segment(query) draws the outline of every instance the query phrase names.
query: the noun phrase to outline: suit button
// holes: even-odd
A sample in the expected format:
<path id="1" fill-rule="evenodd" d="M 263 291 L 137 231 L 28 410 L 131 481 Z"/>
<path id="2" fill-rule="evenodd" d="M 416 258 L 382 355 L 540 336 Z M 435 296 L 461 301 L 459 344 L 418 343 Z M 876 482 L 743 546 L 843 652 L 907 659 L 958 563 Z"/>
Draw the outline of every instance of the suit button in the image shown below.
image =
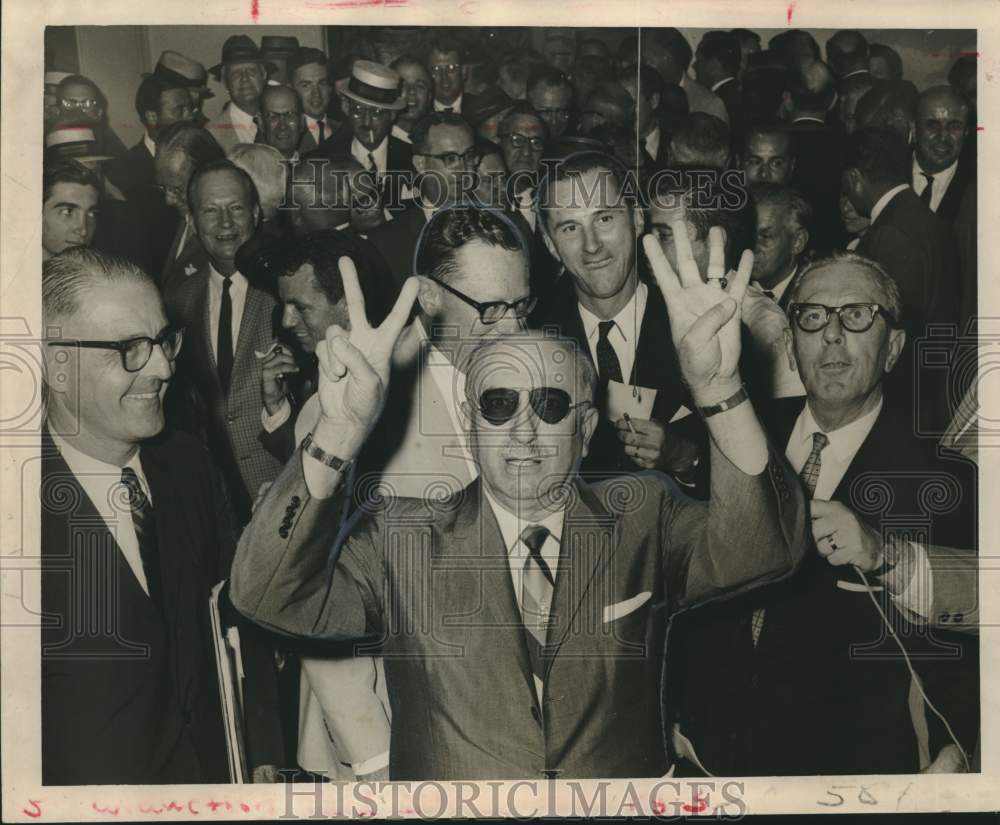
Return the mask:
<path id="1" fill-rule="evenodd" d="M 288 531 L 287 527 L 283 525 L 279 530 L 279 535 L 282 539 L 286 539 L 288 536 L 289 531 Z"/>
<path id="2" fill-rule="evenodd" d="M 532 705 L 531 708 L 531 713 L 532 717 L 537 724 L 541 725 L 541 715 L 539 710 L 536 706 Z"/>
<path id="3" fill-rule="evenodd" d="M 297 507 L 301 502 L 301 500 L 299 496 L 295 495 L 293 495 L 291 499 L 291 503 L 295 506 Z"/>

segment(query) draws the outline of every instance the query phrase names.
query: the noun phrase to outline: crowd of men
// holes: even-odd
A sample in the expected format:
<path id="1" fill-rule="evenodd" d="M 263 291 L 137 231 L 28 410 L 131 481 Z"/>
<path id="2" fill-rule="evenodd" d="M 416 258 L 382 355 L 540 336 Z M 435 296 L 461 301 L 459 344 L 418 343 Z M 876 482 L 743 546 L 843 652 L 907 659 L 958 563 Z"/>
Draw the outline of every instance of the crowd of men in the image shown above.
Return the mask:
<path id="1" fill-rule="evenodd" d="M 431 779 L 903 773 L 978 769 L 979 679 L 976 622 L 977 473 L 973 463 L 940 447 L 974 378 L 927 354 L 936 329 L 973 333 L 976 310 L 976 59 L 959 57 L 944 84 L 918 90 L 898 52 L 845 29 L 820 45 L 809 32 L 709 31 L 693 45 L 675 28 L 646 28 L 615 43 L 594 29 L 369 29 L 334 56 L 286 37 L 229 36 L 212 68 L 167 50 L 135 91 L 143 138 L 128 150 L 115 135 L 101 89 L 84 75 L 47 73 L 42 228 L 47 414 L 43 438 L 43 610 L 63 619 L 42 629 L 42 771 L 45 784 L 228 782 L 232 779 L 210 630 L 209 593 L 229 579 L 223 619 L 240 630 L 244 683 L 241 735 L 250 779 Z M 210 73 L 229 95 L 211 104 Z"/>

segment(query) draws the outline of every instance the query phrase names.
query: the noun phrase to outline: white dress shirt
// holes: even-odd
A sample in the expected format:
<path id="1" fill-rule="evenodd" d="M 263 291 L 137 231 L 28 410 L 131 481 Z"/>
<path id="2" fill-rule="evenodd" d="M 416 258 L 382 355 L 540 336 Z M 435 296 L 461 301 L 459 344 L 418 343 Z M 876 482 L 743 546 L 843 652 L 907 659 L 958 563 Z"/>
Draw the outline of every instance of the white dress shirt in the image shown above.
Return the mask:
<path id="1" fill-rule="evenodd" d="M 828 501 L 835 491 L 862 444 L 869 435 L 882 408 L 881 400 L 873 410 L 841 428 L 825 433 L 829 441 L 820 454 L 820 471 L 813 498 Z M 930 615 L 931 595 L 933 591 L 932 574 L 925 550 L 921 545 L 909 542 L 915 554 L 915 572 L 908 587 L 899 595 L 889 593 L 898 605 L 925 618 Z M 787 445 L 786 457 L 797 474 L 801 472 L 812 450 L 813 433 L 823 430 L 815 421 L 807 402 L 797 420 Z"/>
<path id="2" fill-rule="evenodd" d="M 50 434 L 62 457 L 101 517 L 123 554 L 127 563 L 144 591 L 149 594 L 137 537 L 128 503 L 127 492 L 121 481 L 122 468 L 96 459 L 75 448 L 65 438 L 50 430 Z M 153 500 L 148 482 L 144 474 L 138 448 L 125 465 L 135 471 L 141 488 L 152 506 Z"/>
<path id="3" fill-rule="evenodd" d="M 209 320 L 211 335 L 211 345 L 214 356 L 218 358 L 217 346 L 223 285 L 223 277 L 211 264 L 208 285 L 209 309 Z M 239 272 L 234 272 L 231 278 L 230 294 L 232 309 L 231 335 L 232 339 L 232 350 L 235 356 L 243 312 L 247 296 L 248 282 Z"/>
<path id="4" fill-rule="evenodd" d="M 388 158 L 389 136 L 385 137 L 380 145 L 373 150 L 368 149 L 356 138 L 352 139 L 351 146 L 351 155 L 366 169 L 371 169 L 368 158 L 369 152 L 374 160 L 377 172 L 380 177 L 384 175 L 387 169 Z"/>
<path id="5" fill-rule="evenodd" d="M 144 133 L 143 138 L 143 143 L 149 152 L 151 157 L 155 158 L 156 154 L 156 148 L 155 143 L 150 137 L 148 133 Z"/>
<path id="6" fill-rule="evenodd" d="M 951 182 L 954 178 L 957 170 L 958 159 L 948 167 L 932 175 L 933 179 L 933 187 L 929 206 L 932 211 L 936 212 Z M 912 164 L 912 188 L 919 197 L 929 184 L 914 154 Z"/>
<path id="7" fill-rule="evenodd" d="M 640 280 L 632 297 L 613 319 L 615 325 L 609 331 L 608 338 L 618 358 L 624 383 L 630 383 L 638 337 L 647 301 L 647 286 Z M 595 365 L 598 361 L 596 348 L 599 340 L 598 324 L 603 321 L 582 305 L 578 303 L 579 310 L 590 351 Z"/>
<path id="8" fill-rule="evenodd" d="M 447 108 L 451 108 L 455 114 L 461 114 L 463 95 L 459 95 L 452 103 L 448 104 L 443 103 L 435 99 L 433 103 L 434 112 L 439 112 L 443 111 Z"/>
<path id="9" fill-rule="evenodd" d="M 658 122 L 652 131 L 644 137 L 644 142 L 645 148 L 650 157 L 655 161 L 659 148 L 662 134 Z"/>
<path id="10" fill-rule="evenodd" d="M 390 135 L 404 142 L 412 145 L 412 140 L 409 133 L 397 124 L 394 124 Z"/>
<path id="11" fill-rule="evenodd" d="M 900 184 L 884 193 L 882 197 L 876 202 L 871 211 L 870 222 L 873 226 L 878 217 L 890 202 L 898 193 L 903 191 L 909 187 L 905 184 Z"/>
<path id="12" fill-rule="evenodd" d="M 773 299 L 776 303 L 780 302 L 784 294 L 793 281 L 799 269 L 797 264 L 788 276 L 768 290 L 773 294 Z"/>
<path id="13" fill-rule="evenodd" d="M 257 124 L 252 115 L 245 112 L 231 101 L 227 107 L 228 116 L 240 143 L 253 143 L 256 138 L 258 129 Z"/>
<path id="14" fill-rule="evenodd" d="M 307 114 L 305 116 L 305 124 L 313 139 L 318 146 L 321 142 L 319 131 L 320 120 L 313 118 Z M 327 119 L 322 119 L 324 131 L 323 140 L 328 139 L 333 132 L 333 128 Z"/>
<path id="15" fill-rule="evenodd" d="M 522 531 L 529 526 L 539 525 L 547 528 L 549 533 L 540 551 L 555 580 L 557 572 L 561 538 L 565 513 L 564 508 L 553 512 L 540 521 L 529 521 L 503 507 L 488 491 L 484 484 L 483 491 L 497 521 L 507 551 L 510 574 L 518 609 L 523 612 L 522 601 L 522 580 L 524 565 L 530 551 L 520 538 Z M 539 702 L 543 702 L 543 684 L 537 675 L 532 674 Z"/>

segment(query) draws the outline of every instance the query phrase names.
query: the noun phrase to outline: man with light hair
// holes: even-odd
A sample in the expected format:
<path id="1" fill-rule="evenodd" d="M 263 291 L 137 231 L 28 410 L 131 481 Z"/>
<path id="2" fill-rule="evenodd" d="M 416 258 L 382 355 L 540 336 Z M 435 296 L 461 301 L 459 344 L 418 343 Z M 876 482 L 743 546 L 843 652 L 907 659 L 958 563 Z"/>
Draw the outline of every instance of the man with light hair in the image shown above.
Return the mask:
<path id="1" fill-rule="evenodd" d="M 227 159 L 248 174 L 253 182 L 258 194 L 264 231 L 270 231 L 280 235 L 280 231 L 275 221 L 280 206 L 284 200 L 288 166 L 279 150 L 271 146 L 263 144 L 236 144 L 227 153 Z"/>

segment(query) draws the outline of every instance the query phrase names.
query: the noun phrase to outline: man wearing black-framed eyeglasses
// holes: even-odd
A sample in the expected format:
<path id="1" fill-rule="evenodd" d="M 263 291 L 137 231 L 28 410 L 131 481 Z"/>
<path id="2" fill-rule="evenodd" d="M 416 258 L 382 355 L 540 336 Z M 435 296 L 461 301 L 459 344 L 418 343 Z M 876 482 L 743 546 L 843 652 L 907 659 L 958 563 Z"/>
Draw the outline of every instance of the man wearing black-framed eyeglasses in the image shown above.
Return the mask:
<path id="1" fill-rule="evenodd" d="M 208 602 L 213 586 L 228 575 L 235 534 L 218 470 L 205 449 L 193 437 L 166 426 L 164 400 L 183 338 L 181 329 L 170 326 L 155 281 L 134 264 L 88 249 L 75 247 L 47 260 L 42 271 L 45 417 L 41 438 L 41 606 L 58 619 L 41 630 L 42 782 L 53 785 L 229 782 L 226 742 L 209 632 Z M 243 624 L 242 644 L 248 673 L 247 718 L 252 728 L 250 763 L 258 778 L 275 773 L 282 749 L 278 725 L 257 702 L 262 687 L 274 691 L 273 659 Z M 86 628 L 73 620 L 74 616 L 92 617 Z"/>

